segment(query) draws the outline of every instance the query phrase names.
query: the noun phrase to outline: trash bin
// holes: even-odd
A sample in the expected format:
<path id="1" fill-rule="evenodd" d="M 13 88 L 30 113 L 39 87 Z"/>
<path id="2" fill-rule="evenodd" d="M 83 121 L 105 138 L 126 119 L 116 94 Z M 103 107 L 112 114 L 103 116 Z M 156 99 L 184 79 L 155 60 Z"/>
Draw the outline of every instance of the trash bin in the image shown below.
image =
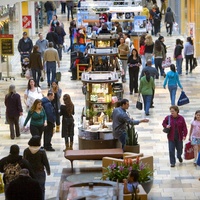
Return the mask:
<path id="1" fill-rule="evenodd" d="M 138 34 L 134 32 L 130 34 L 130 38 L 133 43 L 135 50 L 136 48 L 139 52 L 139 39 L 140 39 L 139 35 L 136 35 Z"/>

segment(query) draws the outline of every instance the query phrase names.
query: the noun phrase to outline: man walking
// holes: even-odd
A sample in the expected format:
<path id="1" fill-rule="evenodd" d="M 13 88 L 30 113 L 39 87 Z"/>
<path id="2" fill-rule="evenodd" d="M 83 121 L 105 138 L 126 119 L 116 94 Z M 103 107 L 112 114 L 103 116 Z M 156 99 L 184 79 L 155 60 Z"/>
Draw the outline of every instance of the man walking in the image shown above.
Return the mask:
<path id="1" fill-rule="evenodd" d="M 50 92 L 48 92 L 47 97 L 43 97 L 42 100 L 42 105 L 46 113 L 47 117 L 47 125 L 44 130 L 44 149 L 46 149 L 46 151 L 54 151 L 56 150 L 52 148 L 51 140 L 53 135 L 53 130 L 55 126 L 56 116 L 55 108 L 54 108 L 52 103 L 51 102 L 54 98 L 54 93 Z"/>
<path id="2" fill-rule="evenodd" d="M 122 64 L 122 68 L 124 72 L 124 75 L 122 75 L 122 82 L 124 83 L 126 82 L 126 78 L 127 66 L 128 55 L 130 51 L 129 52 L 129 48 L 127 44 L 125 44 L 125 40 L 122 36 L 120 39 L 120 45 L 118 46 L 119 58 L 120 59 Z"/>
<path id="3" fill-rule="evenodd" d="M 49 48 L 45 50 L 44 55 L 44 62 L 46 62 L 47 80 L 48 87 L 50 87 L 51 84 L 54 80 L 55 82 L 56 74 L 56 61 L 58 65 L 58 68 L 60 68 L 60 62 L 57 50 L 53 48 L 53 42 L 49 42 Z M 52 76 L 50 79 L 50 75 L 52 74 Z"/>
<path id="4" fill-rule="evenodd" d="M 44 56 L 44 52 L 48 47 L 48 40 L 44 39 L 43 35 L 44 34 L 40 33 L 38 35 L 39 39 L 36 41 L 36 45 L 39 47 L 39 51 L 41 54 L 42 59 Z"/>
<path id="5" fill-rule="evenodd" d="M 122 99 L 121 102 L 121 106 L 114 109 L 113 114 L 112 112 L 113 128 L 113 132 L 114 138 L 119 139 L 122 145 L 122 149 L 124 150 L 124 147 L 126 143 L 126 125 L 128 124 L 137 125 L 140 123 L 145 122 L 149 122 L 149 120 L 148 119 L 136 120 L 131 119 L 128 115 L 126 111 L 129 107 L 129 101 L 126 99 Z"/>

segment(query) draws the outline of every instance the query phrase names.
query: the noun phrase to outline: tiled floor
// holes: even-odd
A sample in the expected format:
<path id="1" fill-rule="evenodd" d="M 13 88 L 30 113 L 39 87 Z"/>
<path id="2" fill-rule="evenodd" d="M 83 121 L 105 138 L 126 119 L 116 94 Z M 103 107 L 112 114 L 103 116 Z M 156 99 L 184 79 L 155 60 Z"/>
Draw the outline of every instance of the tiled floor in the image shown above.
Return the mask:
<path id="1" fill-rule="evenodd" d="M 178 200 L 189 199 L 194 200 L 200 199 L 200 192 L 199 187 L 200 183 L 198 179 L 200 176 L 200 171 L 194 166 L 192 161 L 185 161 L 181 164 L 177 163 L 176 168 L 170 168 L 168 154 L 168 148 L 166 135 L 162 131 L 162 120 L 169 112 L 170 101 L 169 96 L 169 92 L 162 87 L 163 81 L 163 77 L 161 77 L 156 81 L 155 104 L 155 108 L 151 109 L 149 118 L 150 122 L 146 124 L 141 124 L 136 127 L 139 137 L 140 148 L 142 153 L 154 156 L 154 165 L 155 169 L 154 178 L 154 185 L 149 195 L 149 199 L 156 200 Z M 20 77 L 21 68 L 19 61 L 19 56 L 16 47 L 20 37 L 16 32 L 15 26 L 13 23 L 13 32 L 15 32 L 15 56 L 11 58 L 12 70 L 11 74 L 15 76 L 16 80 L 0 81 L 0 89 L 1 93 L 0 100 L 1 101 L 0 108 L 1 115 L 0 122 L 0 142 L 0 158 L 8 155 L 9 151 L 10 145 L 17 144 L 21 147 L 21 155 L 27 146 L 30 135 L 23 135 L 19 138 L 14 140 L 9 140 L 9 132 L 8 125 L 4 125 L 5 119 L 5 107 L 3 101 L 8 88 L 11 83 L 16 85 L 17 92 L 20 92 L 23 101 L 23 94 L 26 88 L 27 80 Z M 65 159 L 63 155 L 64 141 L 61 137 L 61 133 L 55 133 L 52 142 L 56 152 L 47 152 L 51 167 L 51 175 L 47 177 L 46 184 L 46 199 L 56 197 L 63 168 L 70 167 L 70 162 Z M 81 115 L 82 108 L 85 103 L 81 88 L 82 84 L 81 81 L 71 81 L 70 79 L 71 73 L 68 72 L 69 66 L 69 54 L 64 53 L 61 63 L 62 80 L 59 87 L 63 90 L 63 94 L 69 93 L 75 105 L 75 145 L 74 149 L 78 149 L 77 125 Z M 185 64 L 183 64 L 183 74 L 180 78 L 180 80 L 186 93 L 190 99 L 190 104 L 180 107 L 180 114 L 184 116 L 186 120 L 189 129 L 191 119 L 193 119 L 194 113 L 199 107 L 199 98 L 200 70 L 198 66 L 191 75 L 185 75 Z M 129 95 L 129 80 L 124 85 L 124 97 L 130 100 L 130 105 L 129 112 L 132 117 L 138 119 L 145 117 L 144 112 L 142 111 L 136 110 L 135 105 L 137 99 L 137 95 Z M 168 47 L 168 56 L 172 56 L 176 38 L 183 38 L 177 35 L 170 37 L 165 37 L 165 42 Z M 74 162 L 74 167 L 95 166 L 101 166 L 101 162 L 91 161 L 78 161 Z M 66 32 L 68 32 L 68 22 L 66 22 L 66 16 L 62 15 L 58 15 L 60 20 L 64 22 Z M 47 90 L 47 85 L 45 81 L 41 85 L 43 93 L 46 94 Z M 177 90 L 177 99 L 180 94 L 180 89 Z M 162 35 L 167 36 L 164 29 Z M 0 199 L 5 199 L 1 193 Z M 43 30 L 44 34 L 47 27 Z"/>

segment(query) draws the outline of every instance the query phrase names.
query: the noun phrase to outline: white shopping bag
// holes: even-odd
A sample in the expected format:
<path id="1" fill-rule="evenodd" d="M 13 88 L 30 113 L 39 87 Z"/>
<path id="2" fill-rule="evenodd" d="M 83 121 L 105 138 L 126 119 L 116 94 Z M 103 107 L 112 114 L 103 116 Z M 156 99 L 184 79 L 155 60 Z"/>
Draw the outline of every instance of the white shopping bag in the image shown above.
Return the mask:
<path id="1" fill-rule="evenodd" d="M 25 125 L 25 129 L 23 126 L 25 121 L 25 117 L 24 116 L 20 116 L 19 118 L 19 122 L 20 132 L 23 134 L 29 134 L 30 132 L 30 119 L 28 122 L 26 126 Z"/>

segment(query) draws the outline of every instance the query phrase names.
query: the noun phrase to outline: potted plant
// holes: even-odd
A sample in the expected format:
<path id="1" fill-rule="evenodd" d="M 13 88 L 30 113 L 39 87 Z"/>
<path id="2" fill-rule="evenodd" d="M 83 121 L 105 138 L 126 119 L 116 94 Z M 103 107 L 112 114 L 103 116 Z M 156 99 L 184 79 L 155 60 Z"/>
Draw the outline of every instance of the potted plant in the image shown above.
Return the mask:
<path id="1" fill-rule="evenodd" d="M 148 164 L 143 162 L 139 160 L 139 157 L 137 157 L 136 161 L 132 162 L 134 161 L 130 158 L 125 158 L 123 162 L 121 164 L 113 163 L 108 166 L 109 167 L 104 168 L 106 171 L 103 176 L 102 179 L 109 179 L 110 181 L 114 181 L 123 182 L 123 179 L 127 179 L 129 172 L 134 169 L 134 170 L 138 170 L 139 174 L 139 178 L 138 182 L 142 185 L 146 193 L 149 193 L 151 188 L 153 184 L 153 170 L 151 170 Z"/>
<path id="2" fill-rule="evenodd" d="M 138 135 L 136 131 L 135 130 L 135 126 L 133 125 L 127 124 L 127 131 L 126 144 L 124 148 L 124 151 L 127 152 L 140 153 L 140 145 L 138 143 Z"/>
<path id="3" fill-rule="evenodd" d="M 114 110 L 110 108 L 106 110 L 105 113 L 109 118 L 109 121 L 111 121 L 111 116 L 113 111 Z"/>

